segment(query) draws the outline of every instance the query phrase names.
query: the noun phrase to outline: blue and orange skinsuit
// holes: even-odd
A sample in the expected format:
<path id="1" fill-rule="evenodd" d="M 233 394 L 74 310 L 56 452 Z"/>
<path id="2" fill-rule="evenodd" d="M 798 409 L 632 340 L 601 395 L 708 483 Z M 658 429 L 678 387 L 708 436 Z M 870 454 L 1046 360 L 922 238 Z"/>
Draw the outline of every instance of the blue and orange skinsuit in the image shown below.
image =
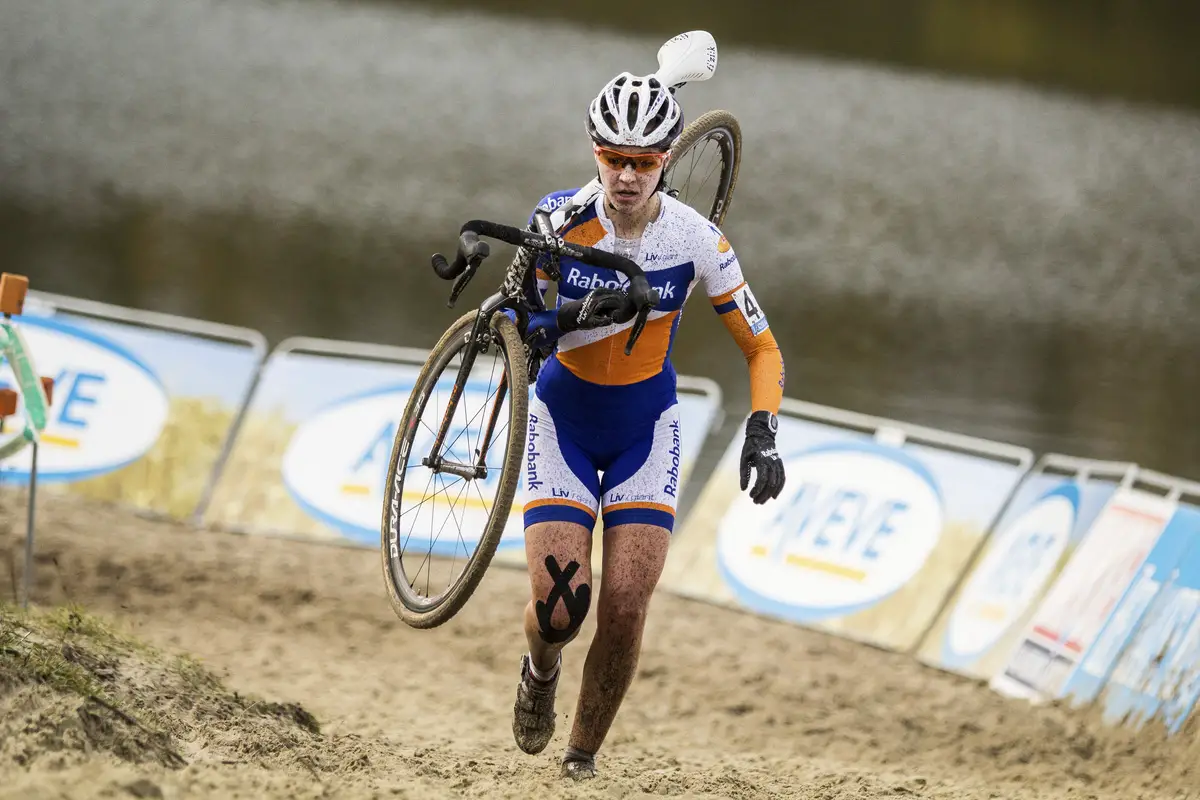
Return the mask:
<path id="1" fill-rule="evenodd" d="M 761 307 L 745 281 L 735 252 L 721 231 L 695 210 L 662 193 L 660 214 L 647 225 L 634 258 L 661 296 L 630 356 L 623 352 L 632 323 L 566 333 L 548 330 L 555 349 L 540 369 L 529 411 L 524 499 L 524 526 L 542 522 L 575 522 L 591 530 L 601 509 L 605 528 L 626 524 L 653 524 L 672 531 L 680 481 L 679 469 L 682 438 L 676 394 L 676 375 L 670 356 L 686 300 L 697 285 L 702 283 L 714 308 L 744 353 L 749 367 L 752 411 L 778 412 L 784 388 L 784 362 Z M 616 243 L 613 226 L 605 212 L 602 194 L 598 194 L 558 232 L 566 241 L 610 252 Z M 595 287 L 624 288 L 628 280 L 623 275 L 563 257 L 559 264 L 557 303 L 581 298 Z M 550 211 L 576 195 L 576 189 L 549 194 L 537 205 Z M 539 267 L 536 282 L 544 298 L 550 278 Z"/>

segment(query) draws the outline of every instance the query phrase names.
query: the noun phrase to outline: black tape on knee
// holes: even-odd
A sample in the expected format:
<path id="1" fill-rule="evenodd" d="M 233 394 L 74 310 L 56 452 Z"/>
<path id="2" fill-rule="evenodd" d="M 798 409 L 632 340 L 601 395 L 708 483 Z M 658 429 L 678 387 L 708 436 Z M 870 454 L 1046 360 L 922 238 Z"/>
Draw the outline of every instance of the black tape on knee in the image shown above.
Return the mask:
<path id="1" fill-rule="evenodd" d="M 550 644 L 556 644 L 566 641 L 579 629 L 587 615 L 590 603 L 590 587 L 586 582 L 573 591 L 570 586 L 570 581 L 579 569 L 579 562 L 572 560 L 562 570 L 553 555 L 548 555 L 545 560 L 546 568 L 553 582 L 553 586 L 545 602 L 537 601 L 535 608 L 539 626 L 539 634 L 544 641 Z M 568 615 L 568 624 L 560 629 L 553 626 L 552 617 L 560 599 L 565 607 Z"/>

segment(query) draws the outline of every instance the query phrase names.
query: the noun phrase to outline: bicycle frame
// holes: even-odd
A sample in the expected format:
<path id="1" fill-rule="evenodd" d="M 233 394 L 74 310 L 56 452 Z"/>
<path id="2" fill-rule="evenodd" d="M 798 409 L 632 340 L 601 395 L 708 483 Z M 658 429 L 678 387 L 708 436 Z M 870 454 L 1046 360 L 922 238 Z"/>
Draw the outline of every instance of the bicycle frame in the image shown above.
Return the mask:
<path id="1" fill-rule="evenodd" d="M 439 453 L 446 437 L 479 349 L 479 343 L 486 340 L 484 336 L 493 314 L 505 307 L 514 307 L 508 295 L 497 292 L 482 302 L 462 354 L 457 376 L 451 392 L 449 401 L 428 456 L 422 460 L 423 464 L 436 472 L 444 472 L 466 479 L 487 478 L 486 456 L 492 433 L 507 391 L 507 377 L 502 376 L 490 414 L 487 430 L 483 437 L 476 462 L 473 466 L 447 462 Z"/>
<path id="2" fill-rule="evenodd" d="M 490 251 L 487 243 L 479 240 L 480 233 L 521 247 L 506 273 L 501 288 L 481 303 L 466 342 L 450 398 L 428 456 L 422 459 L 423 465 L 437 472 L 445 472 L 468 480 L 487 477 L 486 458 L 488 444 L 507 391 L 507 381 L 502 379 L 489 418 L 488 426 L 474 466 L 449 462 L 439 455 L 477 354 L 492 344 L 488 332 L 492 316 L 506 307 L 524 316 L 543 307 L 532 278 L 537 262 L 534 253 L 544 253 L 554 258 L 563 254 L 626 274 L 630 280 L 629 295 L 638 309 L 625 350 L 630 353 L 645 324 L 649 312 L 659 301 L 658 291 L 651 288 L 645 274 L 635 262 L 615 254 L 571 243 L 556 235 L 548 213 L 539 209 L 534 215 L 537 232 L 479 220 L 467 222 L 462 227 L 457 255 L 452 265 L 439 253 L 433 255 L 432 265 L 439 277 L 456 280 L 448 303 L 451 307 Z"/>

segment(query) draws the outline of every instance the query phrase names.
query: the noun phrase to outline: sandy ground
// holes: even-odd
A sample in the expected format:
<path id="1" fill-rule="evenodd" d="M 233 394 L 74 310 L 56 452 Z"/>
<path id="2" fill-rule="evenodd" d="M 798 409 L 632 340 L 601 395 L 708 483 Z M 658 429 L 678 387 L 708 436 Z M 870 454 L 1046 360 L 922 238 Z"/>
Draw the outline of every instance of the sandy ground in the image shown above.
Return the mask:
<path id="1" fill-rule="evenodd" d="M 495 797 L 898 798 L 1187 798 L 1200 796 L 1200 745 L 1194 726 L 1172 742 L 1099 727 L 1083 716 L 1057 707 L 1035 708 L 999 697 L 978 684 L 920 665 L 907 657 L 660 593 L 654 599 L 640 671 L 598 761 L 601 777 L 581 786 L 559 780 L 556 767 L 569 725 L 591 624 L 566 654 L 558 734 L 539 758 L 520 754 L 510 736 L 510 714 L 523 640 L 518 624 L 527 586 L 522 572 L 496 567 L 460 616 L 434 631 L 409 630 L 392 614 L 384 595 L 375 551 L 213 533 L 139 519 L 91 502 L 45 495 L 39 506 L 35 604 L 78 603 L 163 648 L 191 652 L 235 689 L 302 704 L 321 723 L 321 735 L 303 759 L 249 758 L 230 763 L 198 756 L 184 769 L 124 763 L 105 753 L 79 761 L 34 760 L 31 765 L 0 764 L 0 797 Z M 23 542 L 22 499 L 6 492 L 0 592 L 14 598 Z"/>

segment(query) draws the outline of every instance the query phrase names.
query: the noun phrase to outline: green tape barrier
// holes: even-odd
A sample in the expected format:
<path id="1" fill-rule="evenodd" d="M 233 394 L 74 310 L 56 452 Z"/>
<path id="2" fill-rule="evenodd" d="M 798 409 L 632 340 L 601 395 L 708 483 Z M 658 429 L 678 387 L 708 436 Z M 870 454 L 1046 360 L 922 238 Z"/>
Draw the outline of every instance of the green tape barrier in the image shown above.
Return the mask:
<path id="1" fill-rule="evenodd" d="M 26 341 L 12 320 L 7 318 L 0 322 L 0 348 L 12 369 L 23 401 L 25 424 L 23 430 L 0 445 L 0 460 L 7 459 L 39 440 L 39 435 L 46 427 L 48 416 L 48 401 L 41 381 L 35 368 Z"/>

